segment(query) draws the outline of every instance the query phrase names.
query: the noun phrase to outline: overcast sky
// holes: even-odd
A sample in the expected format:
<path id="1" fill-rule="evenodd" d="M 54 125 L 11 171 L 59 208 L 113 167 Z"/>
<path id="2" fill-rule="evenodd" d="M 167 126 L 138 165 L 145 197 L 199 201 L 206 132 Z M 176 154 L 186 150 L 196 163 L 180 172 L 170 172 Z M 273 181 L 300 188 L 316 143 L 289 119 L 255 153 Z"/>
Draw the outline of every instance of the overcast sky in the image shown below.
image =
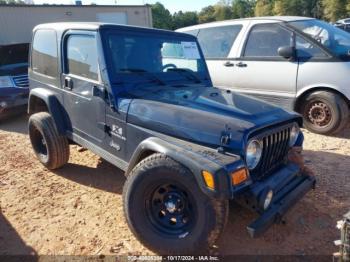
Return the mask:
<path id="1" fill-rule="evenodd" d="M 195 0 L 197 1 L 191 0 L 157 0 L 160 2 L 168 9 L 173 13 L 180 10 L 185 11 L 200 11 L 203 7 L 214 4 L 218 2 L 218 0 Z M 103 5 L 109 5 L 117 3 L 119 5 L 133 5 L 152 4 L 158 1 L 156 0 L 154 1 L 152 0 L 98 0 L 82 0 L 83 4 L 89 4 L 92 2 Z M 73 0 L 34 0 L 35 4 L 41 4 L 45 3 L 52 4 L 71 4 L 76 2 Z"/>

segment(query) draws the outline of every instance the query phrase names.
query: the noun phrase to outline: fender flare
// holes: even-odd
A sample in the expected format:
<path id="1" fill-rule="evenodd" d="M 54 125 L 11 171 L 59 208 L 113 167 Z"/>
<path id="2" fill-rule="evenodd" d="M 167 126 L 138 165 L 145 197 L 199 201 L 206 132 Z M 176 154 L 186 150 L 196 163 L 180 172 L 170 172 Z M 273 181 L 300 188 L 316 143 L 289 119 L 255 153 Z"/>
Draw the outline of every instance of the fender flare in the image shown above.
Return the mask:
<path id="1" fill-rule="evenodd" d="M 188 168 L 194 176 L 198 185 L 204 193 L 212 197 L 226 199 L 231 197 L 231 182 L 227 168 L 229 166 L 230 170 L 234 169 L 235 170 L 244 167 L 244 163 L 239 156 L 233 155 L 220 160 L 223 155 L 219 153 L 215 150 L 210 148 L 188 142 L 170 138 L 170 140 L 157 137 L 150 137 L 139 144 L 131 158 L 126 173 L 127 176 L 137 164 L 142 160 L 141 157 L 143 153 L 149 151 L 166 155 Z M 205 170 L 208 171 L 214 175 L 215 183 L 215 191 L 207 188 L 201 173 Z"/>
<path id="2" fill-rule="evenodd" d="M 35 99 L 39 99 L 43 101 L 47 107 L 48 111 L 52 117 L 56 126 L 57 130 L 60 135 L 65 135 L 66 133 L 65 123 L 64 118 L 64 114 L 65 112 L 60 102 L 57 98 L 55 93 L 52 91 L 47 89 L 41 88 L 35 88 L 30 91 L 28 103 L 28 114 L 32 114 L 35 113 L 33 104 Z"/>

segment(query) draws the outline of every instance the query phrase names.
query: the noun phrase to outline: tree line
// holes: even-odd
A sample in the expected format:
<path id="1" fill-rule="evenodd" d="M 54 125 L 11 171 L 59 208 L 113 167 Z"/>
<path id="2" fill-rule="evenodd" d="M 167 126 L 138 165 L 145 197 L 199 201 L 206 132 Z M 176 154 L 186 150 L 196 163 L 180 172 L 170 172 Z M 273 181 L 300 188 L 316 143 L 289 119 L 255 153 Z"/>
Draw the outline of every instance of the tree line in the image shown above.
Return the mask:
<path id="1" fill-rule="evenodd" d="M 333 22 L 350 16 L 350 0 L 230 0 L 232 1 L 222 0 L 216 4 L 205 7 L 199 12 L 188 11 L 184 12 L 180 11 L 173 14 L 162 4 L 158 2 L 152 5 L 152 11 L 154 27 L 158 28 L 174 30 L 183 27 L 203 23 L 232 19 L 260 16 L 285 15 L 314 17 L 320 19 Z"/>

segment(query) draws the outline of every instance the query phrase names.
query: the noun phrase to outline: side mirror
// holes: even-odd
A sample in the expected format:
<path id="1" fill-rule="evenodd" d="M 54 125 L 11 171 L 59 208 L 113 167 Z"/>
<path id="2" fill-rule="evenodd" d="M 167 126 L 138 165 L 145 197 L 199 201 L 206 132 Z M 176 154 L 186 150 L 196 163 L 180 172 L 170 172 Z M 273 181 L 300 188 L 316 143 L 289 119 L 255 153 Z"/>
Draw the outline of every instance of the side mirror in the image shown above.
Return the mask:
<path id="1" fill-rule="evenodd" d="M 287 46 L 283 46 L 278 48 L 278 54 L 282 57 L 288 59 L 294 59 L 296 56 L 296 51 L 295 47 Z"/>

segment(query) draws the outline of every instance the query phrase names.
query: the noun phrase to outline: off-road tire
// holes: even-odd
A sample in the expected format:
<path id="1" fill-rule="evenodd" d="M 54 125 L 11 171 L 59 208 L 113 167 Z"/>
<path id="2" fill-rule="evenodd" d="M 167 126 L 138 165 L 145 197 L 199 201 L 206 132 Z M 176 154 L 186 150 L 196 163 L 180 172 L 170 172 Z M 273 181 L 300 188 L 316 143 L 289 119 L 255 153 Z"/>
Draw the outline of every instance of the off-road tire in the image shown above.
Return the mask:
<path id="1" fill-rule="evenodd" d="M 68 162 L 70 153 L 69 148 L 69 144 L 67 138 L 59 135 L 55 124 L 50 114 L 46 112 L 41 112 L 32 115 L 29 119 L 28 127 L 30 140 L 34 151 L 40 162 L 46 167 L 51 170 L 57 169 L 61 167 Z"/>
<path id="2" fill-rule="evenodd" d="M 300 112 L 303 116 L 304 120 L 304 127 L 310 131 L 316 133 L 324 135 L 334 135 L 341 131 L 345 128 L 348 123 L 350 114 L 349 111 L 349 106 L 343 98 L 338 94 L 332 92 L 326 91 L 316 91 L 306 96 L 301 103 Z M 329 113 L 329 118 L 324 125 L 315 123 L 313 123 L 310 116 L 312 111 L 311 108 L 312 106 L 321 107 L 319 108 L 325 107 L 327 112 Z"/>
<path id="3" fill-rule="evenodd" d="M 227 221 L 229 208 L 227 200 L 219 200 L 210 198 L 201 191 L 192 173 L 185 167 L 167 156 L 160 154 L 153 154 L 142 161 L 132 170 L 128 177 L 123 189 L 123 197 L 124 211 L 127 222 L 131 230 L 143 245 L 159 254 L 199 254 L 203 252 L 207 252 L 216 242 L 224 228 Z M 188 230 L 187 234 L 167 234 L 157 228 L 152 220 L 146 207 L 149 199 L 149 193 L 155 188 L 163 183 L 172 183 L 179 184 L 186 192 L 188 198 L 194 200 L 193 206 L 196 207 L 196 218 L 192 227 Z"/>

